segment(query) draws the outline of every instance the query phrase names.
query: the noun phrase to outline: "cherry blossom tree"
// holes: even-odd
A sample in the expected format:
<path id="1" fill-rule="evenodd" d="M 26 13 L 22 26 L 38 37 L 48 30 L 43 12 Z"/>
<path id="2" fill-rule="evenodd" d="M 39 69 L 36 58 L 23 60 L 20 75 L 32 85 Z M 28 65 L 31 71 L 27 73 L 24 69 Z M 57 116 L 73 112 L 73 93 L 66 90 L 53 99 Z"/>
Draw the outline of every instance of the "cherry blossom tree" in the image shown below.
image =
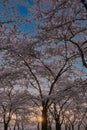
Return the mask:
<path id="1" fill-rule="evenodd" d="M 0 117 L 4 126 L 4 130 L 8 130 L 8 128 L 10 124 L 11 120 L 12 122 L 14 118 L 15 118 L 16 114 L 19 110 L 23 110 L 25 107 L 26 106 L 28 105 L 28 107 L 30 103 L 31 105 L 31 101 L 29 101 L 29 97 L 30 99 L 31 97 L 28 92 L 29 91 L 23 91 L 25 90 L 20 91 L 16 90 L 16 89 L 12 83 L 10 81 L 6 80 L 7 76 L 6 78 L 7 75 L 2 75 L 2 78 L 0 80 L 0 111 L 2 111 L 1 117 Z M 3 79 L 4 78 L 6 79 Z"/>
<path id="2" fill-rule="evenodd" d="M 82 114 L 85 112 L 84 105 L 82 105 L 86 103 L 86 80 L 82 79 L 87 77 L 83 73 L 83 66 L 80 65 L 80 69 L 77 69 L 79 64 L 83 64 L 86 68 L 86 54 L 87 46 L 86 42 L 87 40 L 86 36 L 87 30 L 86 26 L 87 16 L 86 10 L 86 5 L 85 1 L 81 0 L 75 0 L 71 1 L 61 0 L 60 1 L 54 0 L 43 0 L 45 1 L 40 0 L 34 1 L 32 8 L 31 6 L 20 0 L 19 3 L 23 5 L 27 8 L 29 7 L 30 15 L 32 14 L 32 16 L 26 17 L 20 17 L 18 10 L 15 10 L 16 4 L 11 6 L 9 0 L 4 3 L 0 1 L 0 5 L 5 6 L 6 10 L 10 11 L 15 15 L 11 20 L 11 13 L 9 17 L 6 21 L 1 21 L 0 34 L 1 32 L 0 49 L 1 59 L 0 66 L 1 74 L 0 76 L 2 89 L 6 84 L 15 86 L 15 90 L 18 86 L 19 87 L 26 90 L 33 95 L 32 99 L 33 103 L 35 103 L 37 107 L 41 107 L 42 117 L 42 130 L 48 130 L 48 112 L 53 102 L 55 105 L 55 110 L 56 114 L 54 113 L 57 118 L 56 124 L 59 130 L 62 128 L 58 126 L 61 125 L 59 118 L 63 116 L 63 122 L 68 120 L 74 130 L 73 126 L 76 122 L 75 118 L 77 119 L 76 114 L 77 106 L 80 110 L 80 112 L 84 111 Z M 10 109 L 6 109 L 6 108 L 13 105 L 11 101 L 14 98 L 14 95 L 12 95 L 13 89 L 9 87 L 8 93 L 0 91 L 8 100 L 7 106 L 3 106 L 2 108 L 4 112 L 7 110 L 6 115 L 6 120 L 4 117 L 5 124 L 9 124 L 10 120 L 10 114 L 13 113 L 13 107 L 10 113 Z M 20 33 L 21 28 L 18 24 L 22 25 L 25 22 L 27 17 L 27 22 L 36 22 L 36 31 L 32 33 L 28 32 L 23 32 L 23 29 Z M 67 106 L 69 103 L 67 98 L 70 98 L 72 102 L 67 109 L 68 111 L 72 110 L 68 117 L 65 110 L 64 112 L 65 105 L 61 109 L 62 103 Z M 18 115 L 22 116 L 20 122 L 23 124 L 24 115 L 20 114 L 24 111 L 19 111 Z M 18 106 L 22 105 L 20 98 L 20 93 L 18 97 L 19 98 L 15 97 L 19 102 Z M 72 122 L 70 116 L 71 113 L 74 117 Z M 60 103 L 60 113 L 57 108 L 57 107 Z M 80 76 L 80 80 L 77 83 L 76 79 Z M 23 97 L 24 99 L 27 93 L 23 93 Z M 82 115 L 79 120 L 81 124 Z M 7 9 L 10 5 L 10 10 Z M 76 108 L 73 111 L 72 107 Z M 26 100 L 30 98 L 28 96 Z M 18 93 L 16 91 L 15 95 Z M 6 83 L 5 85 L 5 81 L 6 79 Z M 79 92 L 79 94 L 76 93 Z M 3 102 L 3 100 L 0 101 Z M 84 94 L 84 99 L 83 97 Z"/>
<path id="3" fill-rule="evenodd" d="M 77 47 L 73 50 L 72 51 L 72 57 L 78 58 L 78 56 L 81 57 L 83 66 L 87 67 L 86 62 L 86 50 L 87 46 L 86 42 L 87 42 L 86 36 L 87 30 L 86 25 L 87 21 L 86 12 L 86 7 L 87 5 L 85 0 L 81 0 L 67 1 L 58 1 L 54 0 L 56 1 L 46 1 L 42 2 L 42 1 L 37 2 L 38 13 L 40 17 L 39 18 L 39 32 L 38 36 L 40 40 L 45 40 L 45 42 L 50 40 L 50 42 L 55 43 L 66 41 L 66 44 L 71 45 L 69 44 L 73 44 L 70 46 L 74 46 Z M 41 8 L 41 4 L 43 4 L 43 8 Z M 78 9 L 77 7 L 78 4 Z M 47 6 L 48 5 L 50 6 Z"/>

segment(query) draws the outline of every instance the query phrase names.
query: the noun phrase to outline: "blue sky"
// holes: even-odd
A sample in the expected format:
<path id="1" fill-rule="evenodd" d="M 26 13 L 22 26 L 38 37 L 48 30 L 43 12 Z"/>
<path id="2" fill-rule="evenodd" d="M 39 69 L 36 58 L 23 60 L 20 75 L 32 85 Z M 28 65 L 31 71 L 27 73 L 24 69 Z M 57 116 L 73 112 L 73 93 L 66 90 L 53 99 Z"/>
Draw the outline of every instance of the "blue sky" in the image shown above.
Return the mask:
<path id="1" fill-rule="evenodd" d="M 21 5 L 17 5 L 17 7 L 19 10 L 21 17 L 22 15 L 27 16 L 28 14 L 28 10 L 25 6 Z"/>
<path id="2" fill-rule="evenodd" d="M 25 18 L 26 19 L 28 20 L 32 18 L 29 18 L 32 16 L 32 12 L 30 12 L 29 8 L 31 6 L 35 5 L 34 4 L 34 1 L 32 0 L 27 0 L 25 1 L 29 3 L 29 7 L 25 7 L 27 6 L 20 5 L 22 4 L 17 4 L 17 7 L 19 11 L 20 16 L 21 20 L 24 16 Z M 37 28 L 36 27 L 36 22 L 34 19 L 33 21 L 28 23 L 28 22 L 25 21 L 24 24 L 21 25 L 20 28 L 22 31 L 29 31 L 30 33 L 31 34 L 37 33 L 36 32 Z M 30 32 L 30 31 L 31 31 L 32 32 Z"/>
<path id="3" fill-rule="evenodd" d="M 34 5 L 34 0 L 27 0 L 31 6 Z"/>
<path id="4" fill-rule="evenodd" d="M 2 2 L 0 4 L 0 19 L 1 23 L 2 21 L 17 20 L 18 27 L 17 25 L 17 27 L 22 31 L 29 32 L 27 31 L 31 32 L 30 34 L 36 33 L 37 28 L 36 27 L 36 21 L 34 20 L 31 22 L 26 22 L 27 19 L 28 21 L 31 17 L 33 12 L 30 12 L 29 7 L 34 5 L 34 0 L 9 0 L 9 2 L 5 2 L 4 4 L 4 0 L 2 0 Z M 20 20 L 20 22 L 16 19 L 19 18 Z M 11 26 L 13 25 L 11 24 L 10 24 Z M 24 5 L 23 3 L 24 1 Z"/>

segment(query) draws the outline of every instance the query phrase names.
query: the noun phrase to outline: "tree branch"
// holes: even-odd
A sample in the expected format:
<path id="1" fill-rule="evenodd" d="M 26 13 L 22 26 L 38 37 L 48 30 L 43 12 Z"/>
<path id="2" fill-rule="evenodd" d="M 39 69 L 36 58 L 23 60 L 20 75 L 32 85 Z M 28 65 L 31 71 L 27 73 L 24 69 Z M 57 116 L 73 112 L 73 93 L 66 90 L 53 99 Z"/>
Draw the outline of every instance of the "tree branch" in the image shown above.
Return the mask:
<path id="1" fill-rule="evenodd" d="M 76 46 L 77 46 L 78 50 L 79 50 L 82 61 L 84 67 L 85 66 L 87 69 L 87 63 L 86 63 L 83 51 L 79 45 L 78 45 L 79 44 L 74 41 L 70 39 L 70 43 L 71 42 Z"/>
<path id="2" fill-rule="evenodd" d="M 87 12 L 87 4 L 86 0 L 81 0 L 81 2 L 84 6 Z"/>

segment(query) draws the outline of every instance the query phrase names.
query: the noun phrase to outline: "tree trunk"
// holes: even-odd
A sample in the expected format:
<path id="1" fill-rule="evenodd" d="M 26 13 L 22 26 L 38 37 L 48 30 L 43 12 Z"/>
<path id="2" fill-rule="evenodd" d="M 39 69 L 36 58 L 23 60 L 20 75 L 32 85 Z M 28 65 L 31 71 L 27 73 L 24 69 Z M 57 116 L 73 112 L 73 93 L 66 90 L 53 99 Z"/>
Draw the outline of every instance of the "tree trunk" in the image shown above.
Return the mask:
<path id="1" fill-rule="evenodd" d="M 55 123 L 56 123 L 56 130 L 61 130 L 61 125 L 59 121 L 57 119 Z"/>
<path id="2" fill-rule="evenodd" d="M 85 127 L 85 130 L 87 130 L 87 124 Z"/>
<path id="3" fill-rule="evenodd" d="M 13 129 L 14 130 L 16 130 L 16 124 Z"/>
<path id="4" fill-rule="evenodd" d="M 52 130 L 51 123 L 49 120 L 48 126 L 48 130 Z"/>
<path id="5" fill-rule="evenodd" d="M 80 130 L 80 125 L 78 123 L 78 130 Z"/>
<path id="6" fill-rule="evenodd" d="M 72 126 L 72 130 L 74 130 L 74 124 L 70 125 Z"/>
<path id="7" fill-rule="evenodd" d="M 4 130 L 8 130 L 8 124 L 6 123 L 4 123 Z"/>
<path id="8" fill-rule="evenodd" d="M 61 130 L 61 124 L 60 123 L 56 123 L 56 130 Z"/>
<path id="9" fill-rule="evenodd" d="M 37 125 L 37 130 L 40 130 L 39 121 Z"/>
<path id="10" fill-rule="evenodd" d="M 16 130 L 16 120 L 13 128 L 13 130 Z"/>
<path id="11" fill-rule="evenodd" d="M 21 124 L 21 130 L 24 130 L 24 125 L 22 121 Z"/>
<path id="12" fill-rule="evenodd" d="M 42 114 L 42 125 L 41 123 L 42 127 L 42 130 L 48 130 L 47 127 L 48 126 L 47 119 L 47 108 L 45 107 L 43 107 Z"/>
<path id="13" fill-rule="evenodd" d="M 21 130 L 20 129 L 18 121 L 16 125 L 17 126 L 17 130 Z"/>
<path id="14" fill-rule="evenodd" d="M 71 130 L 71 126 L 70 123 L 68 128 L 70 129 L 68 130 Z"/>
<path id="15" fill-rule="evenodd" d="M 67 124 L 65 124 L 65 130 L 68 130 Z"/>

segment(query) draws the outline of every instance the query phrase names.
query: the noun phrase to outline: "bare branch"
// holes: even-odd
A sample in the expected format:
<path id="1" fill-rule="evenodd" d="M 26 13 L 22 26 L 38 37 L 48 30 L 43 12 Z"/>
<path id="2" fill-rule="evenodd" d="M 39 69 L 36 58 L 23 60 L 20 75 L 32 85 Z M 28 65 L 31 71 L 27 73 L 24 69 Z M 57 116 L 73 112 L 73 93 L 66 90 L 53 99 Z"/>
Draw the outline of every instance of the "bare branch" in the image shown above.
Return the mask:
<path id="1" fill-rule="evenodd" d="M 79 50 L 82 61 L 84 67 L 85 66 L 87 69 L 87 63 L 86 63 L 83 51 L 79 45 L 79 44 L 72 40 L 69 41 L 74 44 L 76 47 L 77 45 L 78 50 Z"/>

